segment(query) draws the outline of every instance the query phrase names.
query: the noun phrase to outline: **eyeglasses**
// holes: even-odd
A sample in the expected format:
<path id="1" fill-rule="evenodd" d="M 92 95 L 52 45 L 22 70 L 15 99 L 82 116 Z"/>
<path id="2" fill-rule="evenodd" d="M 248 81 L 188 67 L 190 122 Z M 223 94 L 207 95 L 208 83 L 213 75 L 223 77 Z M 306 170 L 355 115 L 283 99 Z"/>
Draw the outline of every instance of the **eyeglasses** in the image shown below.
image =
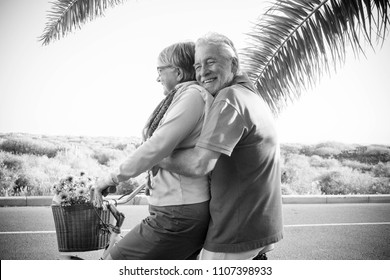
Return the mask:
<path id="1" fill-rule="evenodd" d="M 166 65 L 168 66 L 161 66 L 157 67 L 157 72 L 160 77 L 162 71 L 169 68 L 175 68 L 175 67 L 171 65 Z"/>

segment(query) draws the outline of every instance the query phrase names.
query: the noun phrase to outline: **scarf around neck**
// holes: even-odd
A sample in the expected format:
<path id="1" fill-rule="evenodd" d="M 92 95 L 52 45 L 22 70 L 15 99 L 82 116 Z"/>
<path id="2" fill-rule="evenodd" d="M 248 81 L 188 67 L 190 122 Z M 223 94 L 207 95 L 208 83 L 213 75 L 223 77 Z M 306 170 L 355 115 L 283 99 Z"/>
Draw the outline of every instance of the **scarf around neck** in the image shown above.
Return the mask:
<path id="1" fill-rule="evenodd" d="M 175 94 L 177 92 L 177 88 L 175 88 L 170 92 L 169 92 L 165 98 L 159 103 L 150 116 L 147 121 L 142 133 L 143 139 L 143 141 L 145 141 L 152 136 L 155 131 L 158 127 L 161 121 L 168 109 L 171 104 Z"/>
<path id="2" fill-rule="evenodd" d="M 158 127 L 162 119 L 166 113 L 171 104 L 176 92 L 177 92 L 176 86 L 172 91 L 168 93 L 166 97 L 159 103 L 150 116 L 147 121 L 142 133 L 143 141 L 144 142 L 151 137 Z M 152 179 L 155 174 L 153 174 L 153 168 L 147 171 L 146 184 L 145 193 L 148 197 L 150 195 L 150 191 L 152 188 Z"/>

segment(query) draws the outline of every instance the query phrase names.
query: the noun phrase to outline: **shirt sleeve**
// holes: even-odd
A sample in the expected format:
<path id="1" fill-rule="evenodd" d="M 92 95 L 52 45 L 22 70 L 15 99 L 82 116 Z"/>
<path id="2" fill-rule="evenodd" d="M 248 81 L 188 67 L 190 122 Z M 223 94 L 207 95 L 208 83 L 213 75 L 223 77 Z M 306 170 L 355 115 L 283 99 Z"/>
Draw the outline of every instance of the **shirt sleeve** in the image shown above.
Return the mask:
<path id="1" fill-rule="evenodd" d="M 241 138 L 245 130 L 245 124 L 242 117 L 234 106 L 225 100 L 219 100 L 214 102 L 209 113 L 208 117 L 205 122 L 199 141 L 197 142 L 197 146 L 203 148 L 224 154 L 230 156 L 234 148 Z"/>
<path id="2" fill-rule="evenodd" d="M 145 142 L 121 164 L 118 176 L 119 181 L 124 181 L 136 176 L 150 169 L 164 158 L 170 155 L 178 146 L 193 130 L 204 114 L 204 109 L 205 103 L 202 97 L 198 92 L 198 90 L 189 88 L 180 94 L 172 103 L 167 111 L 166 115 L 161 124 L 150 138 Z"/>

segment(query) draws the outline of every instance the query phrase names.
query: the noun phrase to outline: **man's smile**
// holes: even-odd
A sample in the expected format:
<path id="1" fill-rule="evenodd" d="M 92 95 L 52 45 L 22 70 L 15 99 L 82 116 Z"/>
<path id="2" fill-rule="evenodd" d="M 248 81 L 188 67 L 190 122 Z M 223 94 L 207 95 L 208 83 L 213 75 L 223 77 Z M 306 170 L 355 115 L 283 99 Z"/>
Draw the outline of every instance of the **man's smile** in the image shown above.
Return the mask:
<path id="1" fill-rule="evenodd" d="M 214 81 L 215 79 L 216 81 L 216 78 L 212 78 L 210 79 L 205 80 L 204 79 L 203 84 L 208 84 Z"/>

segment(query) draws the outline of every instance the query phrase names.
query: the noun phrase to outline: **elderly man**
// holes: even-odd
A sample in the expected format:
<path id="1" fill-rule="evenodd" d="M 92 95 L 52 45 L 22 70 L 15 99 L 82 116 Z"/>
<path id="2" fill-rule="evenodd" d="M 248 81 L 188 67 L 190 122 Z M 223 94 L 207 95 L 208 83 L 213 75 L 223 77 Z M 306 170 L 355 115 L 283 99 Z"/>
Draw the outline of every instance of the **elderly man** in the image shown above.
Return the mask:
<path id="1" fill-rule="evenodd" d="M 256 91 L 246 75 L 241 73 L 237 52 L 231 40 L 222 35 L 213 33 L 200 38 L 196 43 L 195 62 L 196 78 L 199 84 L 209 91 L 215 98 L 195 148 L 176 152 L 158 164 L 163 168 L 187 176 L 201 176 L 210 173 L 211 179 L 210 223 L 204 246 L 200 254 L 200 259 L 252 259 L 265 249 L 283 238 L 282 207 L 280 180 L 279 144 L 273 118 L 268 107 Z"/>

